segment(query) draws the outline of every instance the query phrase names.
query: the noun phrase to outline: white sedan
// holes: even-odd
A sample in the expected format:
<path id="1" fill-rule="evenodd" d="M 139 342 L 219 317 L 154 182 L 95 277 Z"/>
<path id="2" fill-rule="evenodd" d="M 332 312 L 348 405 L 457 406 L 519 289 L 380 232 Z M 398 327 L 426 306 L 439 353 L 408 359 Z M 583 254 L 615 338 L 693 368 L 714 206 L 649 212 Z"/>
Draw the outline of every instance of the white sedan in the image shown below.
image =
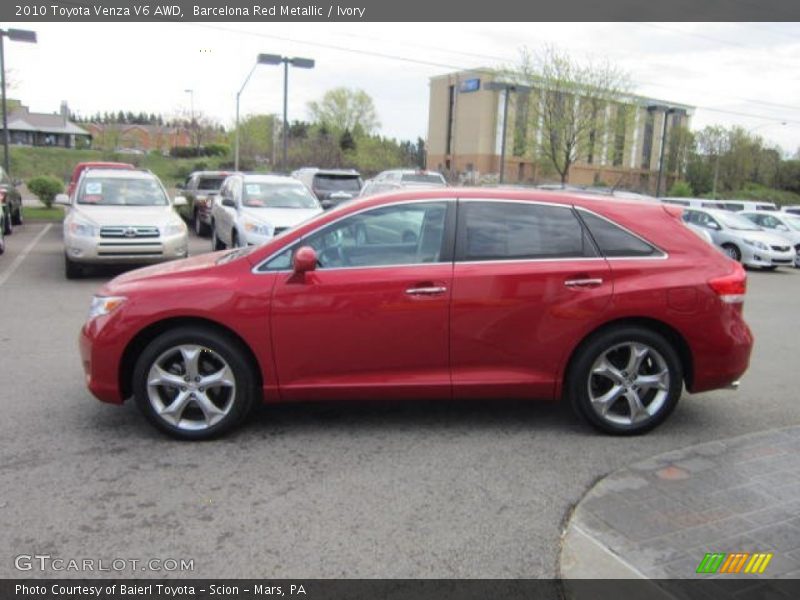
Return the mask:
<path id="1" fill-rule="evenodd" d="M 286 230 L 322 212 L 322 207 L 310 191 L 299 181 L 290 177 L 258 174 L 237 174 L 226 178 L 212 208 L 212 250 L 219 250 L 229 247 L 242 247 L 264 243 Z"/>

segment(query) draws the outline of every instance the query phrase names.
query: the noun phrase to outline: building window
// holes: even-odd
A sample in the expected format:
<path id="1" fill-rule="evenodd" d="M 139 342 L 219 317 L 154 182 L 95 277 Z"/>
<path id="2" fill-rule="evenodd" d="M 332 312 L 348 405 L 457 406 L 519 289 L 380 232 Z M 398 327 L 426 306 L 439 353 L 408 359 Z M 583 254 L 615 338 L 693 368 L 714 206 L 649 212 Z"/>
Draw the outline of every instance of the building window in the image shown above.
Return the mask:
<path id="1" fill-rule="evenodd" d="M 455 85 L 449 85 L 448 104 L 447 130 L 446 149 L 446 154 L 453 154 L 452 141 L 452 137 L 454 122 L 455 94 Z"/>
<path id="2" fill-rule="evenodd" d="M 529 113 L 530 95 L 526 93 L 516 93 L 516 100 L 515 123 L 514 133 L 513 156 L 524 156 L 527 144 L 527 140 Z"/>
<path id="3" fill-rule="evenodd" d="M 621 166 L 623 162 L 625 144 L 628 107 L 624 106 L 617 106 L 617 115 L 615 125 L 615 133 L 613 155 L 613 166 Z"/>
<path id="4" fill-rule="evenodd" d="M 650 169 L 655 123 L 655 111 L 651 110 L 648 110 L 644 126 L 643 137 L 642 157 L 641 166 L 644 169 Z"/>

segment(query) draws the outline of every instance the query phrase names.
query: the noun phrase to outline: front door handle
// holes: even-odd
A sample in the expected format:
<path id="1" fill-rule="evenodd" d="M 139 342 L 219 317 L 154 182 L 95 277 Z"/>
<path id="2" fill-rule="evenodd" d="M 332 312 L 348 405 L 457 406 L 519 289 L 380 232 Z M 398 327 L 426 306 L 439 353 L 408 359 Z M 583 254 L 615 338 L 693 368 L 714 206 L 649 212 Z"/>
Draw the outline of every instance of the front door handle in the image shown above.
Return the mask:
<path id="1" fill-rule="evenodd" d="M 447 288 L 443 286 L 426 286 L 424 287 L 414 287 L 406 289 L 405 292 L 408 295 L 422 296 L 437 295 L 445 293 L 447 290 Z"/>
<path id="2" fill-rule="evenodd" d="M 564 281 L 564 285 L 571 288 L 591 288 L 599 286 L 603 283 L 603 278 L 578 278 Z"/>

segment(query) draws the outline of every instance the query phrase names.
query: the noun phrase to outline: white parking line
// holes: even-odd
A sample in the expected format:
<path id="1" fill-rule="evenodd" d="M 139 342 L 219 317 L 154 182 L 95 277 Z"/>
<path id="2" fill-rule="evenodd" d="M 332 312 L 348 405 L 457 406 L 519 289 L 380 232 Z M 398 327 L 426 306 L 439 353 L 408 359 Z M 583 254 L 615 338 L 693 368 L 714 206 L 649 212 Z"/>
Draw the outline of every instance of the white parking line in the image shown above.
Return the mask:
<path id="1" fill-rule="evenodd" d="M 48 231 L 49 231 L 53 224 L 49 223 L 45 227 L 24 249 L 14 260 L 10 266 L 0 276 L 0 287 L 4 284 L 15 271 L 35 246 Z"/>

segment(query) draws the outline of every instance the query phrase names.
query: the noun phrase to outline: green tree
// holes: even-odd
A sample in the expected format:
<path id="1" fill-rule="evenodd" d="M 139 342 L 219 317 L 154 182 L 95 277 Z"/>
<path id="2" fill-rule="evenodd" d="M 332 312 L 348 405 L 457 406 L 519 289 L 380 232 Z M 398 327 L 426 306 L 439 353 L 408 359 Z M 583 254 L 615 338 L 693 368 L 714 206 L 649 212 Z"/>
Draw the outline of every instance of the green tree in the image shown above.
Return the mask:
<path id="1" fill-rule="evenodd" d="M 540 52 L 535 54 L 523 47 L 518 64 L 499 73 L 499 78 L 530 87 L 532 93 L 516 95 L 527 100 L 528 123 L 535 129 L 541 122 L 541 141 L 532 154 L 545 156 L 564 184 L 568 179 L 570 168 L 581 155 L 597 155 L 596 142 L 607 107 L 613 109 L 613 141 L 610 145 L 611 153 L 622 158 L 628 129 L 628 121 L 633 115 L 626 102 L 631 86 L 628 74 L 609 62 L 594 61 L 580 62 L 567 53 L 553 46 L 547 46 Z"/>
<path id="2" fill-rule="evenodd" d="M 261 162 L 272 161 L 275 149 L 274 145 L 276 132 L 276 116 L 272 114 L 255 114 L 246 116 L 239 124 L 239 138 L 240 160 Z"/>
<path id="3" fill-rule="evenodd" d="M 320 101 L 310 101 L 307 106 L 310 117 L 313 122 L 323 125 L 332 130 L 341 132 L 347 130 L 357 137 L 361 134 L 371 134 L 381 126 L 378 117 L 372 98 L 363 90 L 339 87 L 326 92 Z"/>

